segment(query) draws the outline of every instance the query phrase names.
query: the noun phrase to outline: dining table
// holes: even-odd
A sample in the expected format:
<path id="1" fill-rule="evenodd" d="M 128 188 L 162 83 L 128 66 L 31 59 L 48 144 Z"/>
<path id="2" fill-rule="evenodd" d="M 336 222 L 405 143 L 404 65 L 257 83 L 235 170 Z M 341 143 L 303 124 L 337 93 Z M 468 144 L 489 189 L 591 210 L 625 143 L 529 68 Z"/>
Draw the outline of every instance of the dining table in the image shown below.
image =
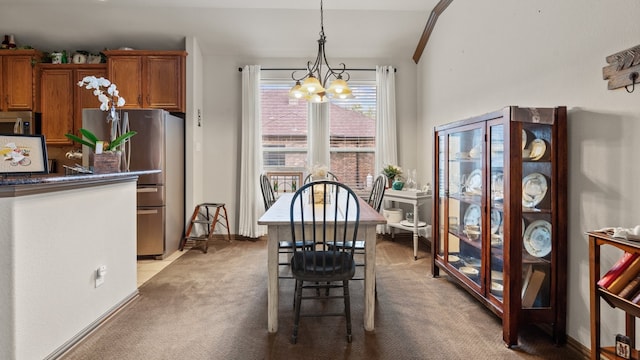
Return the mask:
<path id="1" fill-rule="evenodd" d="M 290 208 L 294 193 L 282 193 L 277 200 L 258 220 L 258 225 L 266 225 L 268 234 L 267 247 L 268 291 L 267 300 L 267 320 L 268 332 L 273 333 L 278 332 L 279 279 L 278 275 L 279 255 L 278 247 L 280 241 L 292 241 Z M 358 196 L 360 211 L 358 233 L 358 239 L 365 241 L 364 306 L 363 322 L 365 331 L 374 331 L 375 294 L 376 248 L 377 233 L 376 227 L 387 222 L 385 218 L 364 200 Z M 300 217 L 294 214 L 294 223 L 299 222 Z M 348 218 L 346 222 L 354 222 L 353 218 Z M 315 204 L 305 204 L 305 207 L 311 207 Z M 301 210 L 307 212 L 309 208 Z"/>

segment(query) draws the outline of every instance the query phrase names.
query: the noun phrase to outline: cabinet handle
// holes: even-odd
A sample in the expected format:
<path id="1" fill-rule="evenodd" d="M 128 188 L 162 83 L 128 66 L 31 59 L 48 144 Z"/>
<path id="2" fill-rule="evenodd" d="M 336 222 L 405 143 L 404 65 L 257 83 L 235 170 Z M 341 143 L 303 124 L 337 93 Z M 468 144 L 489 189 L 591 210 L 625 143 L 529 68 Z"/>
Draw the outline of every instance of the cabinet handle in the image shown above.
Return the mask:
<path id="1" fill-rule="evenodd" d="M 147 104 L 149 107 L 150 103 L 150 97 L 147 93 L 146 100 L 147 100 Z"/>
<path id="2" fill-rule="evenodd" d="M 141 107 L 143 105 L 142 102 L 142 95 L 138 95 L 138 103 Z"/>
<path id="3" fill-rule="evenodd" d="M 158 210 L 138 210 L 135 212 L 139 215 L 147 215 L 158 214 Z"/>

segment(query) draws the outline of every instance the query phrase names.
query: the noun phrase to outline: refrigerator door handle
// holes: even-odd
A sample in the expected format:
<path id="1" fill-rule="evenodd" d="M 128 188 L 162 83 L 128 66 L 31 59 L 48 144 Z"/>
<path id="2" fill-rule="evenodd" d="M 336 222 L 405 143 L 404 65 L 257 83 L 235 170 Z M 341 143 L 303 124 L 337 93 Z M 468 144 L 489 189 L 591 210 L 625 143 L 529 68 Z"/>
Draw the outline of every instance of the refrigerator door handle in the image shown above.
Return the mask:
<path id="1" fill-rule="evenodd" d="M 157 214 L 158 212 L 159 211 L 155 209 L 151 209 L 149 210 L 137 210 L 137 214 L 140 215 L 146 215 Z"/>
<path id="2" fill-rule="evenodd" d="M 143 188 L 137 188 L 137 193 L 149 193 L 153 192 L 156 193 L 158 192 L 158 188 L 156 187 L 145 187 Z"/>

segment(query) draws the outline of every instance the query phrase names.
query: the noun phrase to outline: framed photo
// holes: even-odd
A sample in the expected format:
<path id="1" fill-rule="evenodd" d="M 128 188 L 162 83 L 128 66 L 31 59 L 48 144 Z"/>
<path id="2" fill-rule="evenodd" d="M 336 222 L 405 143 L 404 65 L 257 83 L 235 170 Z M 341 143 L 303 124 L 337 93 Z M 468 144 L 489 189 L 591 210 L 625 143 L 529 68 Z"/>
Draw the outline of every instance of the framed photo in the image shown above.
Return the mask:
<path id="1" fill-rule="evenodd" d="M 5 174 L 48 174 L 48 161 L 47 150 L 44 137 L 43 135 L 12 135 L 0 135 L 0 175 Z"/>

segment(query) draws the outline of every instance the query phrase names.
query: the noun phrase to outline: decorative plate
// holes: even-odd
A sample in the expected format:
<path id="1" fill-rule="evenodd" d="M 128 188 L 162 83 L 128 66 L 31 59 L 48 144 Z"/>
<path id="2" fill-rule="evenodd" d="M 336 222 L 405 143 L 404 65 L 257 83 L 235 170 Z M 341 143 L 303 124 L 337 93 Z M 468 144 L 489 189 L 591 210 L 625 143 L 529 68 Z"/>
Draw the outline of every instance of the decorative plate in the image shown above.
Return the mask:
<path id="1" fill-rule="evenodd" d="M 448 262 L 451 263 L 455 263 L 460 261 L 460 258 L 458 256 L 454 255 L 449 255 L 448 258 Z"/>
<path id="2" fill-rule="evenodd" d="M 499 283 L 495 282 L 492 282 L 491 285 L 491 293 L 496 294 L 494 295 L 502 296 L 503 294 L 503 285 Z"/>
<path id="3" fill-rule="evenodd" d="M 524 150 L 527 144 L 527 134 L 526 130 L 523 129 L 522 132 L 522 149 Z"/>
<path id="4" fill-rule="evenodd" d="M 502 222 L 502 216 L 501 212 L 495 209 L 491 209 L 491 231 L 492 235 L 497 233 Z"/>
<path id="5" fill-rule="evenodd" d="M 524 246 L 527 252 L 533 256 L 538 257 L 543 257 L 549 254 L 552 248 L 552 240 L 551 242 L 552 233 L 551 224 L 544 220 L 537 220 L 533 222 L 526 228 L 523 240 Z"/>
<path id="6" fill-rule="evenodd" d="M 482 145 L 480 144 L 472 148 L 469 152 L 469 156 L 473 159 L 478 159 L 481 157 L 482 153 Z"/>
<path id="7" fill-rule="evenodd" d="M 475 195 L 482 195 L 482 173 L 480 169 L 476 169 L 470 173 L 465 184 L 466 189 L 467 193 Z"/>
<path id="8" fill-rule="evenodd" d="M 498 200 L 498 201 L 503 199 L 504 185 L 503 173 L 501 172 L 497 172 L 492 175 L 491 180 L 491 188 L 490 188 L 493 200 Z"/>
<path id="9" fill-rule="evenodd" d="M 492 234 L 491 237 L 491 246 L 494 247 L 499 247 L 503 245 L 503 240 L 501 235 L 496 234 Z"/>
<path id="10" fill-rule="evenodd" d="M 471 225 L 475 225 L 480 226 L 481 224 L 481 210 L 479 206 L 474 204 L 471 204 L 467 209 L 464 216 L 464 226 Z"/>
<path id="11" fill-rule="evenodd" d="M 530 147 L 530 156 L 529 154 L 530 159 L 536 161 L 540 159 L 545 155 L 546 151 L 546 144 L 544 140 L 540 139 L 534 139 L 531 143 L 529 149 Z"/>
<path id="12" fill-rule="evenodd" d="M 464 266 L 459 268 L 460 272 L 470 277 L 473 277 L 478 276 L 479 272 L 479 270 L 475 268 L 466 266 Z"/>
<path id="13" fill-rule="evenodd" d="M 503 280 L 503 272 L 495 270 L 492 270 L 491 273 L 491 278 L 492 282 L 502 282 Z"/>
<path id="14" fill-rule="evenodd" d="M 524 178 L 522 184 L 522 205 L 528 208 L 532 208 L 539 204 L 544 198 L 546 194 L 547 190 L 547 181 L 545 176 L 539 173 L 531 173 Z"/>

